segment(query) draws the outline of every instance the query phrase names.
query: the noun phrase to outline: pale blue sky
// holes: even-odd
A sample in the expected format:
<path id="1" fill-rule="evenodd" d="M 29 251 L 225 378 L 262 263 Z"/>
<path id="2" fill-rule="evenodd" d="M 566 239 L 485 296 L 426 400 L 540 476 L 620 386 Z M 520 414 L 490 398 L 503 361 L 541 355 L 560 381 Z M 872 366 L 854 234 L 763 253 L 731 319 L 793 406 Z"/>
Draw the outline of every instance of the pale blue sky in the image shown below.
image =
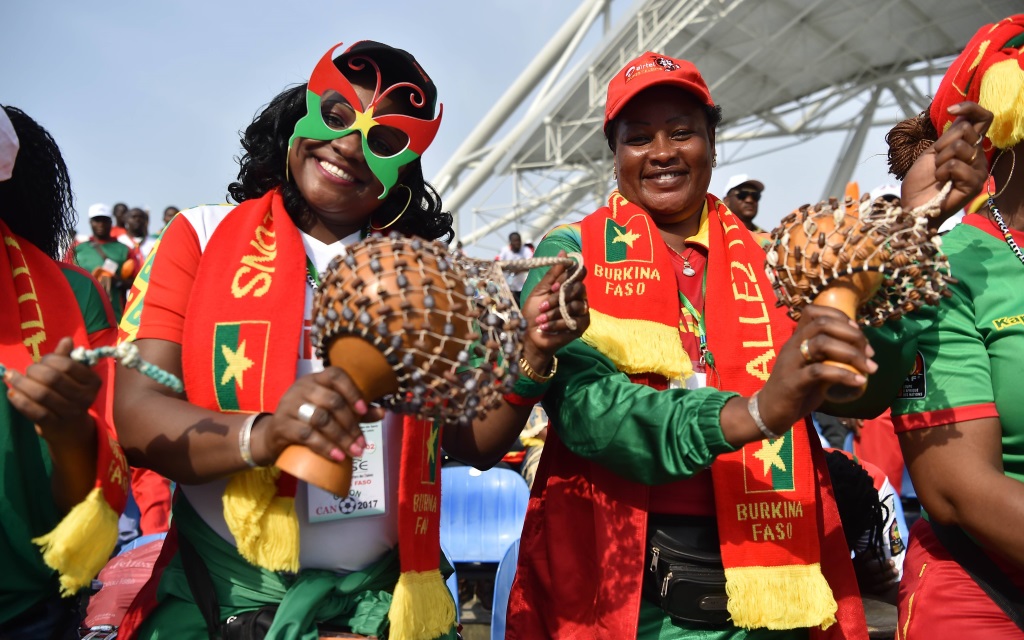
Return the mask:
<path id="1" fill-rule="evenodd" d="M 223 201 L 237 169 L 238 135 L 261 106 L 288 85 L 305 81 L 319 56 L 334 42 L 377 39 L 413 52 L 436 82 L 446 113 L 438 137 L 424 156 L 425 175 L 432 178 L 464 138 L 577 6 L 566 0 L 407 0 L 356 2 L 349 0 L 230 1 L 208 0 L 73 2 L 69 0 L 14 0 L 3 8 L 4 36 L 0 41 L 0 103 L 18 106 L 52 132 L 68 163 L 80 215 L 95 201 L 148 207 L 157 220 L 166 205 L 186 207 Z M 837 134 L 793 150 L 715 171 L 711 191 L 720 190 L 731 173 L 746 172 L 768 184 L 759 221 L 769 227 L 795 205 L 818 198 L 842 138 Z M 882 131 L 873 131 L 855 177 L 866 189 L 886 181 Z M 616 0 L 612 13 L 620 16 L 632 0 Z"/>

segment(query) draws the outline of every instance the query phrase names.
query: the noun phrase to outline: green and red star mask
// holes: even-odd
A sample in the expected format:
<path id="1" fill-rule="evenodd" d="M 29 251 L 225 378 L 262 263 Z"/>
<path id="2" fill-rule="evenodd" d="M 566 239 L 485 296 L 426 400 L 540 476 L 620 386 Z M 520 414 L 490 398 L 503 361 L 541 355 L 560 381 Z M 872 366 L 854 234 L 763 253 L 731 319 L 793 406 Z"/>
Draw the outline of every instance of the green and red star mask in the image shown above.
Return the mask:
<path id="1" fill-rule="evenodd" d="M 374 111 L 385 97 L 399 89 L 410 89 L 409 101 L 414 108 L 425 107 L 426 97 L 422 88 L 411 82 L 398 82 L 382 90 L 382 76 L 379 65 L 368 55 L 354 55 L 345 62 L 355 70 L 363 70 L 369 64 L 376 73 L 376 83 L 373 97 L 370 105 L 363 105 L 351 83 L 334 64 L 332 56 L 341 43 L 327 51 L 315 68 L 308 82 L 306 96 L 307 114 L 297 122 L 289 142 L 289 148 L 298 137 L 328 141 L 355 133 L 361 133 L 364 157 L 370 169 L 383 185 L 384 189 L 379 199 L 383 200 L 398 180 L 399 169 L 420 157 L 436 136 L 444 107 L 439 105 L 438 116 L 431 120 L 400 114 L 375 115 Z"/>

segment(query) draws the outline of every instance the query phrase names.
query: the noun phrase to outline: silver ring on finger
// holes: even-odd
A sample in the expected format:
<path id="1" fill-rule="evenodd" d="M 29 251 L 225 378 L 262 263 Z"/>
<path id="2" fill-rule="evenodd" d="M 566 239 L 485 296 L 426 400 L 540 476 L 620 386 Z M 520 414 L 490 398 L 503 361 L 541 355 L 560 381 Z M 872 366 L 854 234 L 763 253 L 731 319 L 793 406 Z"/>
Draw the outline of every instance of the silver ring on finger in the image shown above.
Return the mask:
<path id="1" fill-rule="evenodd" d="M 814 362 L 813 358 L 810 353 L 809 344 L 809 339 L 805 339 L 800 343 L 799 348 L 800 352 L 806 364 L 810 364 Z"/>
<path id="2" fill-rule="evenodd" d="M 314 404 L 310 402 L 305 402 L 298 407 L 297 414 L 299 419 L 307 424 L 312 425 L 312 419 L 318 407 Z"/>

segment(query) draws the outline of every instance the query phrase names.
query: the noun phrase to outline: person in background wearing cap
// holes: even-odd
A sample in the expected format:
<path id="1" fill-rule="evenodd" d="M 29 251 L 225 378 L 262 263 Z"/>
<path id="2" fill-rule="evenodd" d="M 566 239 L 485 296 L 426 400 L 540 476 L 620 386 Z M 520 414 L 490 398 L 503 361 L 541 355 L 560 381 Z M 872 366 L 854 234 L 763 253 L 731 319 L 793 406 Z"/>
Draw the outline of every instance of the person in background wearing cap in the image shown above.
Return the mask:
<path id="1" fill-rule="evenodd" d="M 108 359 L 94 369 L 69 358 L 73 347 L 113 346 L 116 334 L 114 317 L 107 298 L 87 272 L 60 260 L 72 241 L 76 217 L 67 169 L 55 141 L 47 131 L 18 108 L 0 107 L 0 274 L 0 309 L 0 363 L 5 369 L 0 396 L 0 568 L 0 638 L 7 640 L 78 639 L 77 591 L 90 584 L 113 550 L 117 540 L 117 515 L 125 505 L 127 469 L 107 418 Z"/>
<path id="2" fill-rule="evenodd" d="M 918 192 L 910 184 L 916 170 L 959 153 L 969 157 L 942 175 L 938 183 L 971 175 L 985 198 L 975 213 L 969 213 L 941 238 L 955 281 L 949 284 L 950 297 L 891 326 L 891 332 L 906 332 L 904 325 L 923 327 L 912 346 L 916 361 L 913 373 L 898 385 L 901 393 L 892 406 L 892 417 L 924 517 L 912 526 L 899 599 L 901 638 L 1024 638 L 1024 543 L 1024 405 L 1021 401 L 1021 381 L 1024 377 L 1024 287 L 1024 168 L 1016 169 L 1016 151 L 1024 151 L 1024 13 L 980 27 L 940 82 L 928 110 L 895 126 L 888 134 L 890 171 L 903 182 L 904 209 L 912 206 L 907 197 Z M 974 126 L 964 117 L 979 106 L 990 111 L 985 126 Z M 953 131 L 962 135 L 954 144 L 940 144 Z M 931 151 L 920 152 L 938 138 Z"/>
<path id="3" fill-rule="evenodd" d="M 441 124 L 436 87 L 410 54 L 381 43 L 362 41 L 334 57 L 335 45 L 319 60 L 307 84 L 289 88 L 269 102 L 243 134 L 239 176 L 228 191 L 238 205 L 189 208 L 172 219 L 136 284 L 121 328 L 123 339 L 135 341 L 144 358 L 185 378 L 186 394 L 177 395 L 119 367 L 114 414 L 130 460 L 179 483 L 163 566 L 153 578 L 160 590 L 145 591 L 122 624 L 120 638 L 201 637 L 255 624 L 268 625 L 272 637 L 326 637 L 327 631 L 410 640 L 455 638 L 455 605 L 439 570 L 439 445 L 456 458 L 484 469 L 500 460 L 519 434 L 537 400 L 514 397 L 466 427 L 445 428 L 439 439 L 429 424 L 371 407 L 341 367 L 324 367 L 310 345 L 314 293 L 330 260 L 374 230 L 450 240 L 452 218 L 423 176 L 420 158 Z M 566 296 L 579 329 L 570 332 L 561 318 L 550 315 L 567 272 L 559 268 L 523 303 L 528 329 L 523 360 L 538 378 L 555 371 L 554 351 L 583 333 L 588 318 L 583 286 L 569 285 Z M 285 447 L 298 444 L 331 462 L 358 458 L 369 482 L 338 498 L 272 467 Z"/>
<path id="4" fill-rule="evenodd" d="M 575 224 L 555 228 L 538 244 L 537 257 L 580 250 L 588 267 L 588 299 L 593 311 L 590 330 L 559 353 L 559 368 L 542 401 L 551 421 L 521 539 L 518 571 L 509 606 L 507 638 L 798 638 L 824 626 L 849 638 L 866 637 L 866 625 L 848 547 L 825 523 L 839 522 L 817 437 L 806 416 L 820 404 L 828 384 L 858 385 L 876 369 L 863 334 L 840 311 L 810 306 L 797 326 L 777 307 L 763 269 L 764 252 L 743 221 L 708 190 L 715 158 L 715 135 L 722 113 L 693 63 L 649 52 L 627 64 L 609 82 L 604 129 L 613 156 L 618 187 L 604 207 Z M 694 582 L 673 568 L 669 548 L 690 546 L 702 542 L 700 552 L 725 564 L 717 584 Z M 533 270 L 523 291 L 528 294 L 544 271 Z M 825 359 L 850 364 L 852 371 L 824 364 Z"/>
<path id="5" fill-rule="evenodd" d="M 135 273 L 136 262 L 131 255 L 132 250 L 126 245 L 118 241 L 111 235 L 112 219 L 110 208 L 100 202 L 89 207 L 90 224 L 93 235 L 87 240 L 76 244 L 73 249 L 74 262 L 93 275 L 108 294 L 116 316 L 120 320 L 127 292 Z"/>
<path id="6" fill-rule="evenodd" d="M 764 187 L 764 183 L 749 178 L 747 174 L 738 174 L 729 178 L 725 188 L 725 196 L 722 200 L 729 208 L 743 223 L 746 228 L 752 232 L 766 233 L 766 232 L 753 222 L 758 212 L 759 203 Z"/>

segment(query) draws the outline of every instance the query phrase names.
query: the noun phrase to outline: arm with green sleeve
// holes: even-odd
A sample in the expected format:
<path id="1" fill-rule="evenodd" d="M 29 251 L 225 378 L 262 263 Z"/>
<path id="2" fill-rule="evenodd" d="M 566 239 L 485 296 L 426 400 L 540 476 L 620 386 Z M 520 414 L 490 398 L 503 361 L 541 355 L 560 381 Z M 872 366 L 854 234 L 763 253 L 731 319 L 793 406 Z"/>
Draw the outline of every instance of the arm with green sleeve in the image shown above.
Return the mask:
<path id="1" fill-rule="evenodd" d="M 725 439 L 719 422 L 725 402 L 738 394 L 707 388 L 696 390 L 677 389 L 662 391 L 631 382 L 608 358 L 581 340 L 576 340 L 559 351 L 557 372 L 544 397 L 543 404 L 561 441 L 575 454 L 596 462 L 628 479 L 650 485 L 665 483 L 689 477 L 708 467 L 717 455 L 736 450 Z M 552 230 L 538 246 L 535 257 L 556 256 L 560 250 L 580 251 L 581 242 L 577 225 L 568 225 Z M 543 276 L 545 269 L 531 270 L 523 291 L 524 299 Z"/>

